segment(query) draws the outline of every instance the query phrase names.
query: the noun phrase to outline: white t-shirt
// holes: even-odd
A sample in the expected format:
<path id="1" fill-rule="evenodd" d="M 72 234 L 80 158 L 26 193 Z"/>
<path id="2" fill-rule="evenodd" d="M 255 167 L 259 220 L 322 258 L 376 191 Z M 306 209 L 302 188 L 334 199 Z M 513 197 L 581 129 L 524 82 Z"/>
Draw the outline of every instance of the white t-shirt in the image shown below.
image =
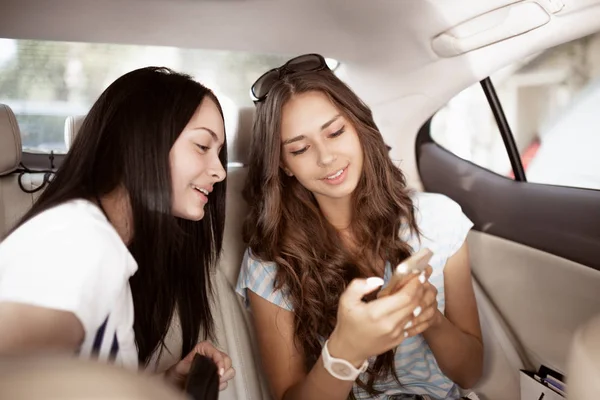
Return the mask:
<path id="1" fill-rule="evenodd" d="M 78 353 L 82 358 L 94 357 L 133 369 L 138 369 L 138 358 L 133 328 L 134 311 L 129 279 L 137 270 L 137 264 L 118 234 L 99 208 L 90 201 L 80 199 L 70 201 L 45 211 L 23 224 L 0 244 L 0 301 L 15 302 L 75 313 L 85 329 L 85 338 Z"/>

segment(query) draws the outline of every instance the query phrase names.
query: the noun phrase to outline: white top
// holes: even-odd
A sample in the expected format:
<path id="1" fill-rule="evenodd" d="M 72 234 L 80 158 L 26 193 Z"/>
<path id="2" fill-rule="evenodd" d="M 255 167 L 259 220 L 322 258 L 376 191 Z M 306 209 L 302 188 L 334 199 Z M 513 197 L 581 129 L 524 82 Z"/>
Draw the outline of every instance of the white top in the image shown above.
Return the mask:
<path id="1" fill-rule="evenodd" d="M 417 224 L 422 234 L 420 238 L 411 235 L 406 231 L 401 232 L 402 239 L 408 243 L 415 252 L 424 247 L 431 249 L 434 254 L 430 262 L 433 271 L 429 281 L 438 289 L 438 308 L 443 313 L 445 309 L 445 299 L 443 271 L 447 261 L 462 245 L 473 224 L 463 213 L 460 206 L 448 197 L 439 194 L 427 193 L 417 193 L 413 198 Z M 431 350 L 421 334 L 404 340 L 396 349 L 395 358 L 396 371 L 402 385 L 400 388 L 390 376 L 386 381 L 376 383 L 375 388 L 385 393 L 382 400 L 392 396 L 405 395 L 408 400 L 415 395 L 427 396 L 438 399 L 455 399 L 460 397 L 458 386 L 442 373 Z M 277 268 L 275 263 L 256 260 L 248 250 L 244 257 L 236 289 L 237 293 L 244 297 L 248 306 L 247 289 L 284 309 L 294 311 L 285 288 L 275 291 L 274 284 Z M 369 399 L 372 397 L 355 385 L 354 392 L 357 399 Z M 388 283 L 392 275 L 391 265 L 387 261 L 384 274 L 384 287 Z M 366 381 L 366 375 L 362 374 L 361 379 Z"/>
<path id="2" fill-rule="evenodd" d="M 138 358 L 133 328 L 134 311 L 129 279 L 137 270 L 137 264 L 118 234 L 99 208 L 91 202 L 79 199 L 70 201 L 45 211 L 23 224 L 0 244 L 0 301 L 7 301 L 72 312 L 81 322 L 85 331 L 85 337 L 78 354 L 83 358 L 93 357 L 134 369 L 138 368 Z"/>

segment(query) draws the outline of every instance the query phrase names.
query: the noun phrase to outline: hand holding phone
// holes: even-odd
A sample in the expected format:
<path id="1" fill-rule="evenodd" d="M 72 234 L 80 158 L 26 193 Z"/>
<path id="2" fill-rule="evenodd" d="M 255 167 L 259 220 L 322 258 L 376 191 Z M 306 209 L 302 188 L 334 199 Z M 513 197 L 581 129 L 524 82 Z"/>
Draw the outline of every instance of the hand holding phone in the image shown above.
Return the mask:
<path id="1" fill-rule="evenodd" d="M 219 377 L 217 367 L 213 360 L 200 354 L 196 354 L 192 362 L 189 373 L 186 379 L 185 388 L 185 392 L 194 400 L 216 400 L 219 396 Z"/>
<path id="2" fill-rule="evenodd" d="M 399 290 L 412 278 L 416 275 L 420 274 L 426 270 L 433 255 L 433 252 L 427 248 L 423 248 L 409 257 L 397 266 L 392 272 L 392 276 L 387 286 L 380 291 L 377 295 L 378 298 L 392 294 Z"/>

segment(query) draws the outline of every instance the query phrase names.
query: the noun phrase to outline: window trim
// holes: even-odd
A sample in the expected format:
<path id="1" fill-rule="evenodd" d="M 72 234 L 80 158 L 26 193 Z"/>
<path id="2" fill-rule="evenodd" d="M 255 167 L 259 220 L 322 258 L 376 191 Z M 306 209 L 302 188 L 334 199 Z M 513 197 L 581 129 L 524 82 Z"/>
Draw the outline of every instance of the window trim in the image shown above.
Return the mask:
<path id="1" fill-rule="evenodd" d="M 513 172 L 514 180 L 522 182 L 527 182 L 525 171 L 523 167 L 520 155 L 509 124 L 490 77 L 488 77 L 479 82 L 480 83 L 494 117 L 504 143 Z"/>

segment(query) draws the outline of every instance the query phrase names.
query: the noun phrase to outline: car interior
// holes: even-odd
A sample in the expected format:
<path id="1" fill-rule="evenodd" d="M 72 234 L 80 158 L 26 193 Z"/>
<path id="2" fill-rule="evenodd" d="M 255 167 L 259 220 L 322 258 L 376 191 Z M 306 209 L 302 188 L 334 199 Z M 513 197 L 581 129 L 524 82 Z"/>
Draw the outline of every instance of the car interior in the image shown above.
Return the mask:
<path id="1" fill-rule="evenodd" d="M 0 83 L 0 235 L 5 235 L 42 192 L 74 140 L 85 115 L 85 106 L 68 108 L 69 98 L 41 107 L 34 91 L 19 99 L 10 85 L 26 67 L 10 70 L 16 56 L 30 57 L 38 43 L 110 44 L 116 46 L 150 46 L 157 49 L 204 49 L 203 57 L 229 58 L 227 72 L 238 76 L 199 75 L 198 81 L 216 82 L 225 94 L 228 81 L 242 82 L 241 95 L 230 95 L 225 105 L 229 160 L 227 171 L 227 204 L 224 249 L 214 276 L 215 297 L 214 308 L 219 346 L 231 356 L 237 375 L 219 398 L 235 400 L 270 399 L 270 393 L 261 365 L 251 316 L 234 290 L 245 246 L 240 235 L 247 208 L 241 194 L 245 178 L 253 111 L 248 87 L 269 65 L 274 68 L 296 54 L 319 53 L 335 64 L 335 71 L 370 107 L 390 149 L 390 155 L 415 190 L 445 194 L 460 204 L 475 226 L 468 237 L 473 278 L 484 339 L 484 375 L 473 390 L 484 400 L 542 399 L 547 386 L 534 394 L 524 392 L 524 380 L 533 379 L 521 371 L 538 371 L 542 365 L 566 378 L 568 399 L 597 399 L 600 392 L 600 168 L 594 152 L 600 149 L 599 114 L 593 107 L 600 108 L 600 64 L 600 0 L 367 0 L 277 0 L 52 0 L 2 0 L 0 10 Z M 52 116 L 57 126 L 51 140 L 32 142 L 42 117 L 32 122 L 32 115 Z M 164 369 L 177 361 L 177 350 L 152 361 L 156 370 Z M 175 321 L 167 338 L 168 348 L 177 349 L 180 345 Z M 162 60 L 141 54 L 129 70 Z M 43 79 L 55 79 L 41 72 L 30 76 L 33 88 Z M 62 68 L 65 83 L 82 67 Z M 261 55 L 267 62 L 254 61 L 253 54 Z M 559 389 L 544 398 L 554 395 L 565 397 Z"/>

